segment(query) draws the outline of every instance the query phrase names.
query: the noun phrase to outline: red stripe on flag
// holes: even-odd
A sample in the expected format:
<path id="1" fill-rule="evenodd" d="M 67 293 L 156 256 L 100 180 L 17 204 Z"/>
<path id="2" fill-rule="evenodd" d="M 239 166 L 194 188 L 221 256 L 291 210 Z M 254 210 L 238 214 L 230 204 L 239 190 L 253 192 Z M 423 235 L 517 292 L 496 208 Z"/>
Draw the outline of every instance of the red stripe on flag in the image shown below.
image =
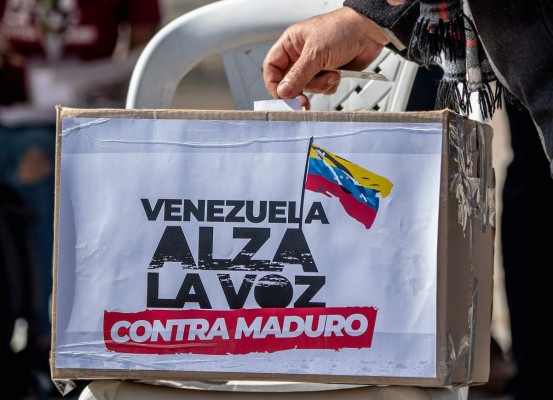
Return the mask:
<path id="1" fill-rule="evenodd" d="M 305 189 L 324 194 L 329 197 L 331 194 L 339 199 L 340 202 L 347 213 L 347 214 L 364 225 L 366 229 L 370 229 L 377 215 L 377 211 L 370 206 L 359 201 L 352 195 L 343 190 L 342 186 L 330 181 L 319 175 L 315 174 L 309 174 L 305 185 Z"/>

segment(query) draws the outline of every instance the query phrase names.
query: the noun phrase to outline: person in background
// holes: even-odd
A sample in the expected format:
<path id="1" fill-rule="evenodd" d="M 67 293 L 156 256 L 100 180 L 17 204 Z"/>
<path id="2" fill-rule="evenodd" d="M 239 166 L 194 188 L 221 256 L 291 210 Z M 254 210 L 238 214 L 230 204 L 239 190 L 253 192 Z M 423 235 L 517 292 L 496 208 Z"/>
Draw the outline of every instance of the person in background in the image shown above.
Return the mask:
<path id="1" fill-rule="evenodd" d="M 506 107 L 510 126 L 513 158 L 507 168 L 502 195 L 501 234 L 505 289 L 510 318 L 511 344 L 511 355 L 517 367 L 517 372 L 512 380 L 508 383 L 507 390 L 514 395 L 515 400 L 533 398 L 534 386 L 541 372 L 539 362 L 549 354 L 548 348 L 538 338 L 543 328 L 541 319 L 534 313 L 527 312 L 543 302 L 544 295 L 550 290 L 549 283 L 536 274 L 536 268 L 548 264 L 552 251 L 550 245 L 551 234 L 542 228 L 553 225 L 553 181 L 549 173 L 549 161 L 544 151 L 534 123 L 528 110 L 508 103 Z"/>
<path id="2" fill-rule="evenodd" d="M 25 221 L 32 245 L 26 249 L 28 262 L 34 269 L 33 284 L 27 285 L 25 292 L 12 294 L 27 298 L 36 298 L 28 302 L 30 311 L 15 315 L 28 319 L 28 340 L 26 356 L 36 369 L 49 376 L 48 362 L 51 336 L 50 301 L 52 286 L 52 271 L 54 208 L 54 180 L 56 104 L 72 107 L 123 107 L 130 73 L 140 51 L 157 30 L 161 22 L 159 0 L 0 0 L 0 183 L 4 189 L 0 194 L 11 194 L 2 204 L 19 199 L 18 206 L 29 211 Z M 13 274 L 14 268 L 8 268 L 12 259 L 4 257 L 2 267 Z M 14 315 L 12 310 L 6 310 L 11 302 L 3 303 L 3 315 Z M 15 377 L 22 373 L 16 369 L 11 373 Z M 27 276 L 17 281 L 29 280 Z"/>
<path id="3" fill-rule="evenodd" d="M 4 368 L 4 376 L 10 384 L 11 398 L 17 399 L 22 398 L 28 393 L 31 364 L 23 357 L 30 351 L 16 353 L 12 347 L 11 341 L 17 319 L 36 320 L 37 309 L 34 296 L 26 295 L 35 293 L 36 266 L 33 260 L 33 253 L 29 239 L 28 230 L 31 212 L 14 189 L 0 182 L 0 363 Z"/>
<path id="4" fill-rule="evenodd" d="M 532 398 L 532 390 L 540 375 L 540 359 L 548 359 L 547 345 L 543 342 L 541 321 L 530 311 L 543 302 L 543 296 L 548 290 L 546 280 L 535 274 L 550 258 L 550 234 L 539 227 L 548 227 L 553 221 L 551 206 L 553 202 L 553 73 L 553 53 L 549 50 L 552 42 L 553 4 L 550 0 L 521 1 L 473 0 L 345 0 L 343 8 L 290 25 L 267 54 L 263 66 L 264 84 L 272 97 L 285 99 L 299 97 L 304 106 L 310 107 L 304 92 L 332 94 L 336 89 L 340 78 L 336 73 L 326 71 L 338 68 L 358 70 L 366 68 L 386 46 L 422 66 L 442 65 L 444 73 L 438 89 L 436 108 L 450 108 L 467 115 L 471 110 L 470 95 L 475 93 L 484 119 L 490 118 L 498 107 L 506 106 L 510 124 L 514 159 L 508 167 L 503 193 L 502 228 L 501 232 L 507 301 L 511 320 L 512 353 L 518 372 L 508 387 L 515 400 Z M 492 89 L 491 82 L 496 82 L 496 89 Z"/>

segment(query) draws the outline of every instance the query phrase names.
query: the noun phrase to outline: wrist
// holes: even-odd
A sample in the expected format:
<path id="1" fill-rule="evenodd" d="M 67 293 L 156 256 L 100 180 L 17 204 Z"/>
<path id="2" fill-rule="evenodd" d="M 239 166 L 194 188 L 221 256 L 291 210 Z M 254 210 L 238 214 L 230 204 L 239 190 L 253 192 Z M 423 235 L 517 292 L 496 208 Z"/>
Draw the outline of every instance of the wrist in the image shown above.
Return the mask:
<path id="1" fill-rule="evenodd" d="M 375 22 L 366 16 L 350 7 L 345 6 L 340 10 L 348 17 L 349 26 L 356 30 L 362 37 L 369 38 L 376 43 L 380 45 L 385 46 L 391 43 L 391 39 L 384 29 Z"/>

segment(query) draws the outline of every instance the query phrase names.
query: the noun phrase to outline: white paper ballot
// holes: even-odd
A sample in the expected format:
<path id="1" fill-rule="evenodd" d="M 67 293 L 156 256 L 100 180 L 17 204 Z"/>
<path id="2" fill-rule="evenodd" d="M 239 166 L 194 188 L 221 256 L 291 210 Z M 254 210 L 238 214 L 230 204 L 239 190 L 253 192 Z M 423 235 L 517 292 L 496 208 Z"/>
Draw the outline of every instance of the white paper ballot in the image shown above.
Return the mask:
<path id="1" fill-rule="evenodd" d="M 301 107 L 299 99 L 295 98 L 296 99 L 277 99 L 258 101 L 254 102 L 254 110 L 259 111 L 275 111 L 282 110 L 286 111 L 295 110 L 303 110 L 303 107 Z"/>

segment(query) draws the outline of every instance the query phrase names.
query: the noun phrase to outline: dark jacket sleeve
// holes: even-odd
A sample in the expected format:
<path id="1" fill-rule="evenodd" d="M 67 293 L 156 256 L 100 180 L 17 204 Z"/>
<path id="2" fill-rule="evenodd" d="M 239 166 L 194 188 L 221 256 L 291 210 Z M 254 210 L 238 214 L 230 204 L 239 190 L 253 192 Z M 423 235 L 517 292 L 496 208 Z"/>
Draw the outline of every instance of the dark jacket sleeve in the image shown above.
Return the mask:
<path id="1" fill-rule="evenodd" d="M 412 31 L 419 15 L 419 2 L 416 0 L 407 0 L 404 5 L 394 6 L 390 5 L 386 0 L 345 0 L 343 5 L 351 8 L 364 15 L 382 27 L 390 29 L 403 44 L 408 45 Z"/>

